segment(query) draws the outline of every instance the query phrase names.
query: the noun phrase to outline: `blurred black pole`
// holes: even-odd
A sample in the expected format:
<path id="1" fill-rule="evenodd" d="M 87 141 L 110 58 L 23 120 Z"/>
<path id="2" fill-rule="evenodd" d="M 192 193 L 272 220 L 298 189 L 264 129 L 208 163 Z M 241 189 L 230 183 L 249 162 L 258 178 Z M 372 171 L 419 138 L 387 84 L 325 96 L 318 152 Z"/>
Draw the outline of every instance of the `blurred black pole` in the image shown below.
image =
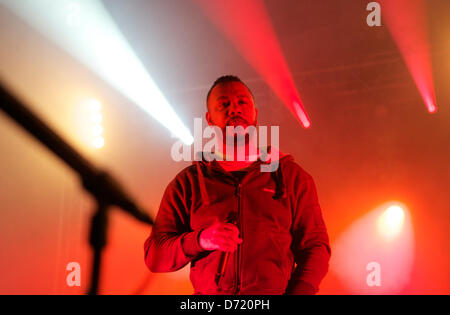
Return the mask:
<path id="1" fill-rule="evenodd" d="M 98 202 L 98 208 L 92 219 L 91 225 L 90 236 L 90 243 L 93 248 L 94 256 L 92 269 L 91 284 L 88 294 L 91 295 L 96 295 L 98 291 L 100 274 L 101 257 L 102 249 L 106 246 L 107 226 L 107 206 L 101 202 Z"/>
<path id="2" fill-rule="evenodd" d="M 106 246 L 107 224 L 107 213 L 110 206 L 116 206 L 135 217 L 139 221 L 152 225 L 153 222 L 146 212 L 139 207 L 135 203 L 112 176 L 96 167 L 83 157 L 72 147 L 51 129 L 15 97 L 6 90 L 0 80 L 0 108 L 38 140 L 61 159 L 76 172 L 80 175 L 83 188 L 93 195 L 97 203 L 97 209 L 92 219 L 90 235 L 90 243 L 94 252 L 91 286 L 88 293 L 95 296 L 98 292 L 100 267 L 102 249 Z"/>

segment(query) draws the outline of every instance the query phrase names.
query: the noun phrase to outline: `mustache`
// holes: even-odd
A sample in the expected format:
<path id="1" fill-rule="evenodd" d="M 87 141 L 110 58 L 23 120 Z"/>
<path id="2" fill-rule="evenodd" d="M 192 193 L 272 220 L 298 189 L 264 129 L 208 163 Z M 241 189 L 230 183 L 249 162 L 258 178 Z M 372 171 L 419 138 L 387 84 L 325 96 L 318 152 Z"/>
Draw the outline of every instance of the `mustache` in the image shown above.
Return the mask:
<path id="1" fill-rule="evenodd" d="M 227 124 L 228 123 L 235 121 L 241 121 L 246 123 L 249 124 L 249 122 L 247 120 L 240 116 L 235 116 L 231 117 L 231 118 L 227 120 Z"/>

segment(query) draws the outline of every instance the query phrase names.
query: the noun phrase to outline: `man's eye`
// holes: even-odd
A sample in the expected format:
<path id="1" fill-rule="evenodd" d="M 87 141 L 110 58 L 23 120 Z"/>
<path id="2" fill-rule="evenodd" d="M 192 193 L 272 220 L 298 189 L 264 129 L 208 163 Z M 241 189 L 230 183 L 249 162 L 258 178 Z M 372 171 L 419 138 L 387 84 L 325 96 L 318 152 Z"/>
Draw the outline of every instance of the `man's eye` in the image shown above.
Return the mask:
<path id="1" fill-rule="evenodd" d="M 230 105 L 230 101 L 226 101 L 228 102 L 222 102 L 221 106 L 222 105 L 224 107 L 228 107 Z"/>
<path id="2" fill-rule="evenodd" d="M 246 104 L 248 103 L 244 100 L 239 100 L 239 104 Z"/>

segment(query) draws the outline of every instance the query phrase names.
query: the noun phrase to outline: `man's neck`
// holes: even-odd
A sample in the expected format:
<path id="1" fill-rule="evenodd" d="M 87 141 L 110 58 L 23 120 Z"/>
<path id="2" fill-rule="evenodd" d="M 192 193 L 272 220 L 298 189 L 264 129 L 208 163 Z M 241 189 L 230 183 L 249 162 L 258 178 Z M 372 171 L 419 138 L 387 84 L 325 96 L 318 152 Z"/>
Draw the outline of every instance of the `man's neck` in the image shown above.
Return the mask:
<path id="1" fill-rule="evenodd" d="M 221 157 L 224 161 L 233 162 L 249 162 L 251 163 L 257 160 L 259 155 L 259 150 L 254 142 L 247 142 L 244 144 L 236 144 L 228 145 L 224 143 L 220 143 L 216 151 L 216 154 Z"/>
<path id="2" fill-rule="evenodd" d="M 258 159 L 259 151 L 257 147 L 253 143 L 253 147 L 250 147 L 250 144 L 248 143 L 240 145 L 238 144 L 234 144 L 233 150 L 227 149 L 231 146 L 222 143 L 222 145 L 219 145 L 215 153 L 219 158 L 218 163 L 228 172 L 240 170 L 244 169 L 249 166 Z M 232 154 L 228 153 L 231 151 L 235 152 Z"/>

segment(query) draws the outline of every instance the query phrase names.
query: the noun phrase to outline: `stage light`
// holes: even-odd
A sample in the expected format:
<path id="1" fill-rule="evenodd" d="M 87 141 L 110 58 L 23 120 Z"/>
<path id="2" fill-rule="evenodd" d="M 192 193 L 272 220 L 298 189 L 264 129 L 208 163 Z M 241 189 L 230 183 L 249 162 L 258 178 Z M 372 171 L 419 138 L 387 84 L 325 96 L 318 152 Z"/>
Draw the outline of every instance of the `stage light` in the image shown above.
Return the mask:
<path id="1" fill-rule="evenodd" d="M 90 99 L 84 104 L 87 109 L 87 114 L 91 118 L 89 119 L 90 123 L 88 127 L 90 131 L 89 138 L 92 146 L 97 149 L 103 148 L 105 143 L 103 136 L 102 138 L 103 131 L 103 127 L 101 124 L 103 120 L 103 115 L 102 117 L 101 110 L 102 106 L 101 102 L 96 99 Z"/>
<path id="2" fill-rule="evenodd" d="M 103 133 L 103 127 L 99 125 L 97 125 L 92 127 L 91 132 L 93 136 L 101 136 Z"/>
<path id="3" fill-rule="evenodd" d="M 395 42 L 416 85 L 423 99 L 429 113 L 434 113 L 437 111 L 432 69 L 429 38 L 427 27 L 427 5 L 425 0 L 396 0 L 394 1 L 380 0 L 383 12 L 383 16 Z"/>
<path id="4" fill-rule="evenodd" d="M 301 105 L 297 102 L 293 102 L 293 108 L 296 114 L 296 115 L 304 127 L 306 129 L 310 127 L 311 125 L 311 124 L 307 116 L 306 117 L 306 113 Z"/>
<path id="5" fill-rule="evenodd" d="M 102 106 L 100 102 L 98 100 L 94 99 L 90 99 L 88 102 L 89 109 L 94 112 L 97 112 L 101 110 Z"/>
<path id="6" fill-rule="evenodd" d="M 128 43 L 100 0 L 81 1 L 57 0 L 31 0 L 27 1 L 7 0 L 0 0 L 0 3 L 7 7 L 90 69 L 164 126 L 175 136 L 188 145 L 193 144 L 193 137 L 188 129 L 182 122 L 170 105 Z"/>
<path id="7" fill-rule="evenodd" d="M 398 294 L 410 280 L 412 267 L 414 262 L 414 232 L 411 217 L 408 209 L 405 204 L 397 201 L 392 201 L 381 205 L 356 220 L 344 231 L 336 239 L 331 246 L 333 250 L 330 263 L 330 270 L 340 279 L 342 284 L 353 294 Z"/>
<path id="8" fill-rule="evenodd" d="M 426 98 L 426 102 L 427 108 L 429 112 L 430 113 L 432 114 L 436 112 L 437 110 L 437 108 L 434 102 L 431 98 L 427 97 L 429 98 Z"/>
<path id="9" fill-rule="evenodd" d="M 98 124 L 102 122 L 103 118 L 103 116 L 99 113 L 91 113 L 90 118 L 91 122 L 95 124 Z"/>
<path id="10" fill-rule="evenodd" d="M 402 229 L 405 217 L 404 211 L 401 206 L 396 205 L 391 206 L 380 215 L 378 221 L 378 228 L 381 235 L 385 237 L 390 238 L 394 237 L 400 233 Z"/>
<path id="11" fill-rule="evenodd" d="M 104 145 L 104 139 L 101 137 L 97 137 L 92 141 L 92 145 L 96 148 L 99 149 L 103 147 Z"/>

